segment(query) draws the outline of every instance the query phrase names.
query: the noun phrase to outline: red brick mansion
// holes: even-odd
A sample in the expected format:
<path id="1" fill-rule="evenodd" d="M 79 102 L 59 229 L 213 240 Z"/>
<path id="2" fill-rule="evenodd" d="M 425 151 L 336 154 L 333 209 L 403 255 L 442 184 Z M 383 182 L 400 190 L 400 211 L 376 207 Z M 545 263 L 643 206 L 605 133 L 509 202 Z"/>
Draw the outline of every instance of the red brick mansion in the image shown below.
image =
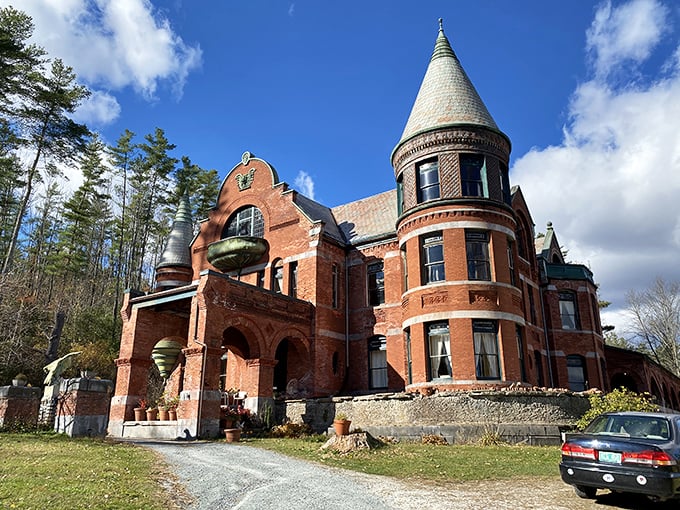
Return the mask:
<path id="1" fill-rule="evenodd" d="M 215 206 L 195 237 L 187 203 L 182 203 L 157 271 L 157 288 L 150 294 L 128 293 L 122 310 L 123 328 L 116 386 L 110 410 L 109 434 L 121 437 L 139 399 L 145 398 L 152 354 L 163 339 L 177 346 L 176 361 L 171 367 L 166 391 L 180 396 L 178 429 L 205 436 L 217 435 L 224 390 L 239 387 L 248 408 L 259 413 L 276 398 L 303 398 L 378 392 L 463 390 L 522 386 L 557 387 L 579 391 L 594 387 L 608 389 L 614 380 L 640 391 L 656 387 L 657 395 L 677 407 L 676 381 L 646 358 L 639 361 L 617 351 L 611 364 L 604 344 L 593 273 L 583 265 L 566 263 L 551 224 L 545 234 L 536 238 L 533 219 L 520 187 L 510 185 L 508 170 L 511 146 L 509 137 L 500 130 L 469 79 L 440 26 L 431 60 L 404 130 L 391 155 L 396 189 L 329 209 L 288 187 L 268 162 L 246 151 L 224 179 Z"/>

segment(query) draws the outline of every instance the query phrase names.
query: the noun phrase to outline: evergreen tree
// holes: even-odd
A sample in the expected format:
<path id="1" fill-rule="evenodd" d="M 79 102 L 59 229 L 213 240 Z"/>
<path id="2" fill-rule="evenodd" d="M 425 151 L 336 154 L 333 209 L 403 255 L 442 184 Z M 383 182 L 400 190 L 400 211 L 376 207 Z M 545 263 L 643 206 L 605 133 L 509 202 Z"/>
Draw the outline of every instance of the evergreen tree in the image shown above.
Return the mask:
<path id="1" fill-rule="evenodd" d="M 75 277 L 95 280 L 101 271 L 101 266 L 104 256 L 104 250 L 108 237 L 107 233 L 109 217 L 108 195 L 103 190 L 107 182 L 106 177 L 107 169 L 103 163 L 104 145 L 96 135 L 88 145 L 80 162 L 80 167 L 84 180 L 80 187 L 64 205 L 64 217 L 66 224 L 60 240 L 60 253 L 63 271 Z"/>
<path id="2" fill-rule="evenodd" d="M 41 68 L 44 61 L 45 50 L 35 45 L 27 44 L 34 30 L 34 25 L 30 16 L 9 6 L 0 9 L 0 113 L 13 116 L 19 99 L 30 97 L 32 90 L 32 77 L 34 69 Z"/>
<path id="3" fill-rule="evenodd" d="M 83 149 L 89 132 L 86 126 L 75 122 L 68 116 L 90 94 L 87 89 L 75 83 L 75 76 L 71 68 L 58 59 L 53 62 L 49 73 L 36 70 L 30 75 L 33 81 L 31 90 L 25 101 L 17 109 L 16 116 L 19 123 L 23 147 L 33 152 L 33 156 L 24 175 L 24 187 L 9 242 L 9 246 L 3 264 L 2 272 L 8 271 L 13 261 L 21 229 L 34 186 L 40 176 L 38 165 L 42 158 L 57 162 L 69 162 Z"/>
<path id="4" fill-rule="evenodd" d="M 181 157 L 182 167 L 178 169 L 175 175 L 176 186 L 171 201 L 174 210 L 176 210 L 180 199 L 184 192 L 189 193 L 192 209 L 192 216 L 194 220 L 198 220 L 206 218 L 210 209 L 214 207 L 220 184 L 219 177 L 216 170 L 206 170 L 191 162 L 190 158 L 186 156 Z"/>

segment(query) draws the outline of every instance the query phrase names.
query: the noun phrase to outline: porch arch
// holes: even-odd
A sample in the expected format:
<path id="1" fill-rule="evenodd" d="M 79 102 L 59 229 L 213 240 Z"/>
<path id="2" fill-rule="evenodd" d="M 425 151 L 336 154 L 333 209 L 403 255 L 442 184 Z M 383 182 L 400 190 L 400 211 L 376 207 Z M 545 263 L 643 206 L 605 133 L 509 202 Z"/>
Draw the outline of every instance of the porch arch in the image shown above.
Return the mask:
<path id="1" fill-rule="evenodd" d="M 276 362 L 273 373 L 273 389 L 278 394 L 284 394 L 288 396 L 303 396 L 312 393 L 312 370 L 310 346 L 308 339 L 298 330 L 291 327 L 279 333 L 274 353 L 274 358 Z"/>

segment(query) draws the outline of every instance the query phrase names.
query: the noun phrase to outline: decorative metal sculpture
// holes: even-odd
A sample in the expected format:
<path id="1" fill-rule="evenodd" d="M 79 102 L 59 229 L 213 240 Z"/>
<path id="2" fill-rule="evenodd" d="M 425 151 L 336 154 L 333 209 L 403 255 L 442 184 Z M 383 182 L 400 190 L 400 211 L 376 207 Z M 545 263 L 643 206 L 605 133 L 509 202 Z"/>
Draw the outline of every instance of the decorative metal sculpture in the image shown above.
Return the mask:
<path id="1" fill-rule="evenodd" d="M 62 373 L 73 365 L 75 357 L 81 354 L 81 351 L 69 353 L 62 357 L 55 360 L 44 367 L 43 366 L 43 371 L 47 374 L 44 380 L 44 385 L 49 386 L 58 383 Z"/>
<path id="2" fill-rule="evenodd" d="M 163 379 L 167 380 L 172 372 L 172 370 L 176 363 L 180 352 L 181 352 L 182 346 L 179 342 L 168 338 L 164 338 L 154 345 L 151 356 L 159 370 L 160 374 Z"/>

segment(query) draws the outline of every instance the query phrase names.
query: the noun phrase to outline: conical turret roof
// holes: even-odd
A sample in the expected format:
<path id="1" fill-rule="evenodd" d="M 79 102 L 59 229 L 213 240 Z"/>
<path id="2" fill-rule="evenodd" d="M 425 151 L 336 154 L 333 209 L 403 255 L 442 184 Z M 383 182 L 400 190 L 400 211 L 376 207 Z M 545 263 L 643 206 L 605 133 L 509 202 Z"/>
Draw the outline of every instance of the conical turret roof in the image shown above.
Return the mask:
<path id="1" fill-rule="evenodd" d="M 172 266 L 192 267 L 191 263 L 190 244 L 193 238 L 193 221 L 191 215 L 191 209 L 189 196 L 185 193 L 180 200 L 179 206 L 175 216 L 172 228 L 167 241 L 166 245 L 156 269 Z"/>
<path id="2" fill-rule="evenodd" d="M 439 31 L 432 56 L 413 107 L 398 145 L 417 134 L 435 129 L 453 125 L 476 125 L 486 127 L 499 132 L 496 124 L 467 75 L 445 36 L 441 18 L 439 24 Z"/>

